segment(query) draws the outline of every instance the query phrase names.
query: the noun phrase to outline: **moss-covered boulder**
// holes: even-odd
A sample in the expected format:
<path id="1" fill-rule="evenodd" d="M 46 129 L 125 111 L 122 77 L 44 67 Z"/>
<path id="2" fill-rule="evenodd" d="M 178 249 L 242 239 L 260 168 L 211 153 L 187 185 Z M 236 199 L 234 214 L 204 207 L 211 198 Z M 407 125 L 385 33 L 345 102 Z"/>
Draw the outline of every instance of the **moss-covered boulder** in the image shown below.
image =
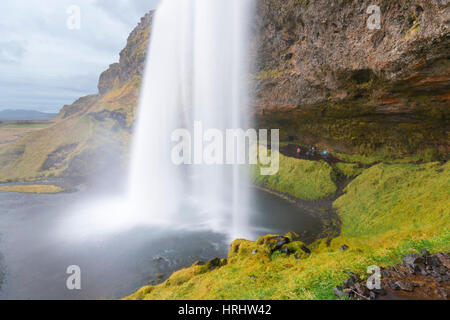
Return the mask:
<path id="1" fill-rule="evenodd" d="M 311 251 L 303 242 L 299 241 L 294 241 L 289 243 L 282 246 L 280 250 L 282 252 L 290 255 L 292 254 L 294 255 L 296 259 L 304 259 L 308 258 L 311 253 Z"/>
<path id="2" fill-rule="evenodd" d="M 297 241 L 301 240 L 300 235 L 298 233 L 294 232 L 289 232 L 287 233 L 283 236 L 287 238 L 291 241 Z"/>
<path id="3" fill-rule="evenodd" d="M 279 250 L 286 244 L 290 242 L 290 240 L 288 237 L 276 235 L 267 235 L 259 238 L 256 242 L 259 245 L 264 246 L 270 250 L 270 252 L 275 252 L 273 251 Z"/>
<path id="4" fill-rule="evenodd" d="M 261 245 L 256 242 L 243 239 L 239 239 L 232 242 L 228 255 L 228 263 L 232 263 L 241 261 L 246 260 L 256 260 L 262 263 L 266 262 L 270 262 L 271 251 L 267 246 Z"/>
<path id="5" fill-rule="evenodd" d="M 205 270 L 206 271 L 212 271 L 223 266 L 227 264 L 227 259 L 215 258 L 205 264 L 203 267 Z"/>

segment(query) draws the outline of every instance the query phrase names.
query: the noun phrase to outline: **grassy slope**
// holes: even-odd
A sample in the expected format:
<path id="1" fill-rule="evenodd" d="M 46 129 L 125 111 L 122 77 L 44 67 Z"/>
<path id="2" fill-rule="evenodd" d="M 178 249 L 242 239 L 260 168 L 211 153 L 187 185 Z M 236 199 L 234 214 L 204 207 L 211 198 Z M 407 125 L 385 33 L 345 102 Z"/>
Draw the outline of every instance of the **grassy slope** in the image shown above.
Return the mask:
<path id="1" fill-rule="evenodd" d="M 333 180 L 334 175 L 333 168 L 325 162 L 321 162 L 309 161 L 292 158 L 279 154 L 279 170 L 277 174 L 269 176 L 263 176 L 259 174 L 259 166 L 254 166 L 252 174 L 253 178 L 253 182 L 260 186 L 271 189 L 290 194 L 300 199 L 307 200 L 315 200 L 327 197 L 336 192 L 336 186 Z"/>
<path id="2" fill-rule="evenodd" d="M 11 192 L 26 193 L 47 194 L 59 193 L 63 191 L 64 191 L 64 189 L 58 186 L 50 185 L 19 185 L 15 186 L 0 186 L 0 192 Z"/>
<path id="3" fill-rule="evenodd" d="M 131 125 L 134 114 L 134 110 L 137 103 L 140 80 L 138 76 L 131 81 L 122 84 L 101 97 L 88 103 L 81 113 L 58 121 L 50 127 L 28 134 L 15 142 L 0 148 L 0 182 L 17 181 L 31 181 L 42 178 L 59 176 L 66 169 L 73 158 L 83 152 L 94 150 L 106 140 L 122 141 L 126 144 L 129 139 L 129 133 L 125 130 L 111 130 L 115 124 L 111 119 L 100 123 L 89 114 L 100 112 L 104 110 L 119 112 L 126 116 L 127 125 Z M 61 147 L 67 146 L 75 144 L 76 148 L 65 155 L 58 167 L 47 170 L 42 170 L 42 166 L 50 155 Z"/>
<path id="4" fill-rule="evenodd" d="M 346 188 L 346 193 L 334 203 L 343 221 L 342 235 L 332 241 L 328 248 L 323 239 L 310 246 L 313 251 L 309 259 L 299 260 L 278 252 L 272 254 L 263 246 L 251 241 L 237 240 L 231 245 L 228 264 L 211 272 L 203 266 L 195 266 L 178 271 L 161 285 L 144 287 L 128 298 L 133 299 L 337 299 L 331 289 L 345 280 L 349 271 L 364 273 L 368 265 L 375 265 L 385 266 L 398 263 L 405 254 L 424 248 L 431 251 L 446 250 L 450 249 L 450 164 L 429 163 L 424 165 L 404 164 L 387 165 L 380 164 L 366 170 Z M 337 249 L 343 244 L 347 244 L 351 249 L 343 252 Z M 251 254 L 256 248 L 257 254 Z"/>

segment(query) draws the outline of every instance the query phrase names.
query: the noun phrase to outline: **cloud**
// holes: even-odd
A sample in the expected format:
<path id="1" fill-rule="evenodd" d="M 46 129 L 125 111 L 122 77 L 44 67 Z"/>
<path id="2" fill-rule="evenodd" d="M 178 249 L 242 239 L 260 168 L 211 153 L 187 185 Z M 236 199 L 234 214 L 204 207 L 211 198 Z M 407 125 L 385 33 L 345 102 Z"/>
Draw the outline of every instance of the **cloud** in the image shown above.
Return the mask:
<path id="1" fill-rule="evenodd" d="M 0 41 L 0 62 L 9 63 L 15 63 L 19 62 L 21 58 L 23 58 L 24 55 L 26 51 L 26 41 L 23 41 L 12 40 L 8 41 Z"/>
<path id="2" fill-rule="evenodd" d="M 160 1 L 161 0 L 135 0 L 130 2 L 129 0 L 117 0 L 113 1 L 109 0 L 96 0 L 95 2 L 98 7 L 102 9 L 113 17 L 121 21 L 126 24 L 135 23 L 141 17 L 143 12 L 147 12 L 151 10 L 156 8 Z"/>
<path id="3" fill-rule="evenodd" d="M 118 61 L 120 50 L 125 46 L 128 35 L 144 14 L 157 6 L 159 1 L 152 0 L 16 0 L 14 1 L 0 1 L 0 109 L 29 109 L 58 111 L 64 104 L 69 104 L 82 95 L 96 93 L 98 77 L 110 64 Z M 68 7 L 74 4 L 80 7 L 81 29 L 72 30 L 67 27 Z"/>

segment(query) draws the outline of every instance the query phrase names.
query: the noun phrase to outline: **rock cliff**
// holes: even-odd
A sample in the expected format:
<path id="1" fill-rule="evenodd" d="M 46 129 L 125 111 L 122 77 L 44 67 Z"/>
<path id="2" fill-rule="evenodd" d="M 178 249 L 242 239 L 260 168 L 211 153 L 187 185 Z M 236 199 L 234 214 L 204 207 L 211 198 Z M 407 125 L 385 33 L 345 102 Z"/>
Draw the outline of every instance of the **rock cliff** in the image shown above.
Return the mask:
<path id="1" fill-rule="evenodd" d="M 438 1 L 402 0 L 398 1 L 290 0 L 282 1 L 258 0 L 253 51 L 256 63 L 254 76 L 256 105 L 260 114 L 259 122 L 261 126 L 282 126 L 282 139 L 322 145 L 322 147 L 343 152 L 382 153 L 399 156 L 429 148 L 448 151 L 449 87 L 450 74 L 449 51 L 449 27 L 450 11 L 448 1 Z M 373 12 L 367 13 L 370 5 L 378 5 L 380 10 L 380 29 L 369 29 L 367 23 Z"/>

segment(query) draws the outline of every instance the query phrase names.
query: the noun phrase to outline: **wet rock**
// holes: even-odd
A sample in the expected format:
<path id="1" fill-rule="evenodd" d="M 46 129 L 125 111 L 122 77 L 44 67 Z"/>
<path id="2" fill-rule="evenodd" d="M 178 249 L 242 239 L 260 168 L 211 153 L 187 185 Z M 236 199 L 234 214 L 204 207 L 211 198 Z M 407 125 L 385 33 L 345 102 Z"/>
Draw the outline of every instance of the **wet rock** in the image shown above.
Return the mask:
<path id="1" fill-rule="evenodd" d="M 205 262 L 201 260 L 199 260 L 195 261 L 192 265 L 193 266 L 201 266 L 205 264 Z"/>
<path id="2" fill-rule="evenodd" d="M 360 275 L 352 272 L 350 272 L 348 273 L 350 277 L 352 277 L 358 281 L 358 282 L 362 280 L 361 279 Z"/>
<path id="3" fill-rule="evenodd" d="M 414 275 L 416 272 L 412 267 L 408 266 L 409 267 L 406 267 L 408 271 L 408 272 L 410 275 Z"/>
<path id="4" fill-rule="evenodd" d="M 398 281 L 394 283 L 396 285 L 398 289 L 396 290 L 401 290 L 409 292 L 413 292 L 415 287 L 415 284 L 410 282 L 404 281 Z"/>
<path id="5" fill-rule="evenodd" d="M 280 249 L 281 252 L 286 254 L 290 254 L 291 252 L 288 247 L 284 246 Z"/>
<path id="6" fill-rule="evenodd" d="M 291 242 L 294 241 L 301 241 L 300 235 L 297 233 L 293 232 L 289 232 L 285 234 L 284 237 L 288 238 Z"/>
<path id="7" fill-rule="evenodd" d="M 359 280 L 355 279 L 353 276 L 349 278 L 344 281 L 343 287 L 346 288 L 353 288 L 357 282 Z"/>
<path id="8" fill-rule="evenodd" d="M 425 269 L 425 259 L 421 256 L 417 254 L 411 254 L 409 255 L 408 255 L 402 259 L 406 267 L 410 269 L 412 271 L 410 272 L 412 275 L 416 271 L 420 272 L 421 271 Z"/>
<path id="9" fill-rule="evenodd" d="M 438 258 L 436 254 L 435 256 L 427 257 L 426 262 L 429 265 L 433 268 L 434 267 L 438 267 L 442 265 L 442 263 L 439 258 Z"/>
<path id="10" fill-rule="evenodd" d="M 391 273 L 387 270 L 383 268 L 382 270 L 381 268 L 381 275 L 382 277 L 387 278 L 391 277 Z"/>
<path id="11" fill-rule="evenodd" d="M 372 290 L 376 295 L 385 296 L 387 293 L 385 289 L 383 288 L 379 289 L 376 289 Z"/>
<path id="12" fill-rule="evenodd" d="M 212 271 L 223 266 L 227 264 L 227 259 L 214 258 L 208 262 L 204 265 Z"/>
<path id="13" fill-rule="evenodd" d="M 360 283 L 356 283 L 354 287 L 357 293 L 362 296 L 367 297 L 369 295 L 369 291 L 366 286 Z"/>
<path id="14" fill-rule="evenodd" d="M 436 256 L 437 258 L 440 262 L 445 268 L 450 269 L 450 256 L 448 254 L 442 253 L 437 253 Z"/>
<path id="15" fill-rule="evenodd" d="M 420 253 L 422 256 L 423 257 L 425 258 L 431 255 L 429 251 L 426 249 L 422 249 L 421 248 Z"/>
<path id="16" fill-rule="evenodd" d="M 393 290 L 399 290 L 399 285 L 398 287 L 397 283 L 392 280 L 389 280 L 388 283 L 389 287 Z"/>
<path id="17" fill-rule="evenodd" d="M 421 255 L 415 254 L 406 255 L 403 259 L 403 264 L 396 266 L 391 266 L 384 268 L 380 268 L 382 284 L 382 289 L 368 289 L 365 282 L 355 273 L 349 272 L 349 277 L 344 282 L 341 289 L 344 293 L 348 292 L 351 299 L 366 299 L 371 300 L 387 295 L 390 290 L 398 291 L 399 290 L 412 293 L 420 298 L 427 297 L 430 299 L 448 299 L 449 293 L 448 282 L 450 278 L 450 272 L 445 265 L 450 257 L 448 253 L 442 253 L 431 256 L 429 252 L 421 250 Z"/>
<path id="18" fill-rule="evenodd" d="M 152 260 L 157 263 L 162 263 L 166 261 L 166 259 L 162 257 L 157 257 Z"/>
<path id="19" fill-rule="evenodd" d="M 304 245 L 300 248 L 308 255 L 312 254 L 311 253 L 311 250 L 305 246 Z"/>
<path id="20" fill-rule="evenodd" d="M 442 266 L 438 268 L 440 275 L 445 276 L 447 273 L 447 268 L 443 266 Z"/>
<path id="21" fill-rule="evenodd" d="M 448 299 L 449 295 L 449 290 L 445 288 L 437 288 L 436 290 L 436 294 L 444 299 Z"/>
<path id="22" fill-rule="evenodd" d="M 337 286 L 335 287 L 334 287 L 333 291 L 336 295 L 337 297 L 342 299 L 343 298 L 350 298 L 350 294 L 347 292 L 343 291 L 341 287 Z"/>
<path id="23" fill-rule="evenodd" d="M 430 272 L 428 273 L 431 275 L 436 278 L 440 278 L 441 276 L 441 270 L 442 272 L 441 266 L 437 267 L 433 266 Z"/>
<path id="24" fill-rule="evenodd" d="M 272 252 L 281 249 L 283 245 L 287 244 L 290 242 L 289 238 L 282 236 L 271 235 L 267 235 L 267 236 L 260 237 L 257 241 L 258 246 L 259 245 L 263 245 L 269 248 Z"/>
<path id="25" fill-rule="evenodd" d="M 348 246 L 344 244 L 345 245 L 342 245 L 339 249 L 339 251 L 345 251 L 349 249 L 349 247 Z"/>

